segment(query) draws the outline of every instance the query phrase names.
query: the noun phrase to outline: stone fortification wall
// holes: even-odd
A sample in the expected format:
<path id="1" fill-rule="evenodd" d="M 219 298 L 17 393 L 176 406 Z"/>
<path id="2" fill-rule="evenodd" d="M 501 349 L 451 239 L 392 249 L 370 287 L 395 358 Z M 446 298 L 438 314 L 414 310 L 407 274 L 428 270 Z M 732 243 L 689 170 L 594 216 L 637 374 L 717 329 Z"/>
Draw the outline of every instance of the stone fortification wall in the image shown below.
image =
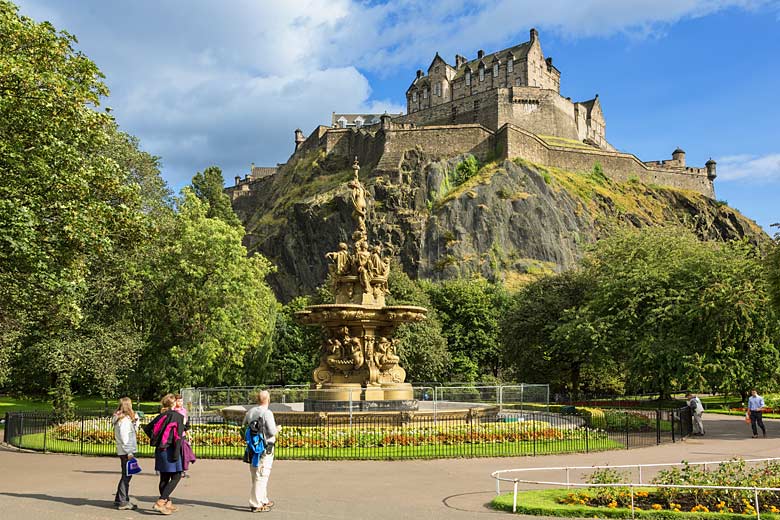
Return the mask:
<path id="1" fill-rule="evenodd" d="M 649 167 L 632 154 L 595 149 L 579 149 L 551 146 L 531 133 L 508 124 L 496 134 L 497 146 L 504 149 L 507 158 L 520 157 L 541 164 L 572 171 L 590 171 L 596 163 L 600 164 L 605 174 L 613 180 L 624 182 L 635 177 L 648 184 L 654 184 L 696 191 L 711 198 L 715 198 L 713 182 L 706 174 L 706 170 L 697 168 L 657 168 Z"/>
<path id="2" fill-rule="evenodd" d="M 499 89 L 500 93 L 498 97 L 498 118 L 499 124 L 509 123 L 526 129 L 537 134 L 555 136 L 576 140 L 580 140 L 575 117 L 574 102 L 562 97 L 554 90 L 529 87 L 513 87 L 509 89 Z M 586 126 L 583 120 L 583 128 Z"/>
<path id="3" fill-rule="evenodd" d="M 571 139 L 580 140 L 575 115 L 574 104 L 571 100 L 561 97 L 556 91 L 534 87 L 511 87 L 493 89 L 464 98 L 455 100 L 430 107 L 393 119 L 393 123 L 414 123 L 418 125 L 446 125 L 470 123 L 479 123 L 490 129 L 495 131 L 507 122 L 541 135 L 552 135 Z M 583 117 L 583 129 L 586 124 Z"/>
<path id="4" fill-rule="evenodd" d="M 416 149 L 435 157 L 450 157 L 464 153 L 470 153 L 482 160 L 486 159 L 494 153 L 493 132 L 478 124 L 465 124 L 461 125 L 429 126 L 408 129 L 392 130 L 386 133 L 385 140 L 385 153 L 393 153 Z"/>
<path id="5" fill-rule="evenodd" d="M 556 146 L 542 140 L 535 134 L 511 124 L 505 124 L 496 132 L 475 123 L 417 126 L 410 122 L 397 123 L 397 119 L 374 131 L 334 128 L 320 126 L 300 145 L 293 156 L 322 148 L 326 153 L 343 158 L 348 162 L 357 157 L 363 166 L 378 173 L 397 173 L 406 151 L 417 150 L 436 158 L 450 157 L 469 152 L 481 160 L 492 158 L 521 158 L 540 164 L 572 171 L 590 171 L 597 162 L 609 178 L 623 182 L 635 177 L 643 182 L 695 191 L 714 199 L 713 183 L 705 168 L 686 167 L 682 161 L 656 161 L 644 163 L 632 154 L 584 146 L 578 147 Z M 247 186 L 243 191 L 237 190 L 230 195 L 234 198 L 249 194 L 253 187 Z M 507 106 L 504 110 L 515 110 Z"/>
<path id="6" fill-rule="evenodd" d="M 418 125 L 445 125 L 458 124 L 479 123 L 494 131 L 503 123 L 499 123 L 498 101 L 501 90 L 505 93 L 507 89 L 492 89 L 471 96 L 436 105 L 393 119 L 393 123 L 414 123 Z"/>

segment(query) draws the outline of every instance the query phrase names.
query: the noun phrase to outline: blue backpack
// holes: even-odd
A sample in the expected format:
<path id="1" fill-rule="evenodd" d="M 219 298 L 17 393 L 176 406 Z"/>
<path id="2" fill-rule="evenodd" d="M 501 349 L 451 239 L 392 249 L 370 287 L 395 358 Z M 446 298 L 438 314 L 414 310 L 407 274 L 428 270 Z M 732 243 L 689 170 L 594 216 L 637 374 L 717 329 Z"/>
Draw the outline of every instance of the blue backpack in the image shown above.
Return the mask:
<path id="1" fill-rule="evenodd" d="M 258 467 L 262 456 L 265 451 L 266 445 L 263 433 L 264 422 L 259 418 L 250 422 L 245 432 L 246 449 L 243 458 L 244 462 L 249 463 L 254 467 Z"/>

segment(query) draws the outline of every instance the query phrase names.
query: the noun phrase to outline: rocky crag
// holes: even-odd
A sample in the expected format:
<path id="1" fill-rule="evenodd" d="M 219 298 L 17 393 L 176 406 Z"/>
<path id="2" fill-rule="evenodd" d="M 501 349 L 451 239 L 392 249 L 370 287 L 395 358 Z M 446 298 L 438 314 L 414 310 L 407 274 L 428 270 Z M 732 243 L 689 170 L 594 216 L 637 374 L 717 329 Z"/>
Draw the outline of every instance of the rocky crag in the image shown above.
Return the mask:
<path id="1" fill-rule="evenodd" d="M 404 153 L 397 172 L 386 173 L 366 164 L 359 175 L 369 194 L 369 237 L 396 258 L 412 278 L 442 279 L 478 273 L 491 280 L 502 280 L 511 288 L 541 274 L 572 268 L 588 246 L 620 226 L 680 224 L 690 227 L 705 239 L 726 240 L 745 237 L 754 244 L 769 240 L 766 234 L 753 222 L 725 204 L 695 192 L 641 183 L 637 178 L 620 183 L 607 178 L 597 166 L 587 172 L 571 172 L 535 164 L 519 159 L 477 163 L 469 154 L 443 159 L 413 149 Z M 276 174 L 254 181 L 250 194 L 235 198 L 232 205 L 248 231 L 244 241 L 250 252 L 260 252 L 279 267 L 269 280 L 282 300 L 312 292 L 328 275 L 325 254 L 347 239 L 352 226 L 352 204 L 346 183 L 352 175 L 349 158 L 313 150 L 305 154 L 295 154 Z"/>

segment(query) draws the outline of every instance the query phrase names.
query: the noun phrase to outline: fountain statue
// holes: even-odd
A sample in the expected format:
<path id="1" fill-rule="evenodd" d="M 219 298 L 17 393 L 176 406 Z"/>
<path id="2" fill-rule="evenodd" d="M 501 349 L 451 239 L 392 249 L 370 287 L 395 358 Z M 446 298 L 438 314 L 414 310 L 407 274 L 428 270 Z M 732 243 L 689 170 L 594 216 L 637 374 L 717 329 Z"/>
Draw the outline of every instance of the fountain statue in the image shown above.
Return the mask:
<path id="1" fill-rule="evenodd" d="M 326 254 L 335 303 L 310 306 L 295 314 L 302 324 L 323 326 L 326 333 L 321 347 L 319 365 L 314 369 L 311 397 L 304 403 L 307 411 L 373 410 L 400 410 L 417 409 L 411 385 L 405 382 L 406 373 L 399 363 L 399 357 L 396 353 L 397 339 L 392 338 L 399 324 L 424 320 L 427 309 L 413 306 L 385 306 L 390 260 L 382 255 L 381 245 L 371 246 L 368 241 L 366 223 L 368 206 L 365 188 L 359 180 L 359 165 L 356 157 L 353 166 L 354 176 L 347 184 L 351 191 L 355 229 L 351 236 L 352 246 L 344 242 L 339 243 L 336 251 Z"/>

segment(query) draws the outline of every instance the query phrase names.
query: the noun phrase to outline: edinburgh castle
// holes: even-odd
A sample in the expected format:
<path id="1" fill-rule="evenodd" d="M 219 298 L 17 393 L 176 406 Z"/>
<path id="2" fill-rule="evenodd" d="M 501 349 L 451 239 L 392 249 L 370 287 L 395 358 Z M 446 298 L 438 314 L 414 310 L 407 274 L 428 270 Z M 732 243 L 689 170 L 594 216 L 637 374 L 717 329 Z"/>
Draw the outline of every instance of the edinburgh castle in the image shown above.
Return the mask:
<path id="1" fill-rule="evenodd" d="M 630 153 L 618 151 L 607 141 L 605 118 L 598 94 L 589 100 L 576 102 L 560 94 L 560 72 L 553 64 L 552 58 L 544 56 L 537 30 L 531 28 L 529 41 L 510 48 L 487 54 L 480 50 L 473 60 L 457 55 L 452 65 L 436 53 L 426 72 L 418 70 L 406 93 L 407 113 L 403 115 L 375 114 L 334 114 L 330 126 L 318 126 L 307 138 L 300 129 L 295 132 L 295 156 L 317 149 L 346 158 L 357 157 L 366 170 L 401 180 L 400 166 L 405 154 L 411 150 L 442 158 L 470 153 L 480 160 L 520 158 L 538 164 L 573 171 L 588 171 L 598 164 L 609 178 L 618 181 L 637 179 L 645 183 L 694 191 L 714 199 L 715 161 L 709 160 L 704 167 L 687 166 L 684 151 L 677 147 L 669 160 L 643 161 Z M 236 185 L 228 189 L 234 199 L 252 192 L 254 182 L 274 173 L 276 169 L 254 167 L 245 178 L 236 177 Z"/>

